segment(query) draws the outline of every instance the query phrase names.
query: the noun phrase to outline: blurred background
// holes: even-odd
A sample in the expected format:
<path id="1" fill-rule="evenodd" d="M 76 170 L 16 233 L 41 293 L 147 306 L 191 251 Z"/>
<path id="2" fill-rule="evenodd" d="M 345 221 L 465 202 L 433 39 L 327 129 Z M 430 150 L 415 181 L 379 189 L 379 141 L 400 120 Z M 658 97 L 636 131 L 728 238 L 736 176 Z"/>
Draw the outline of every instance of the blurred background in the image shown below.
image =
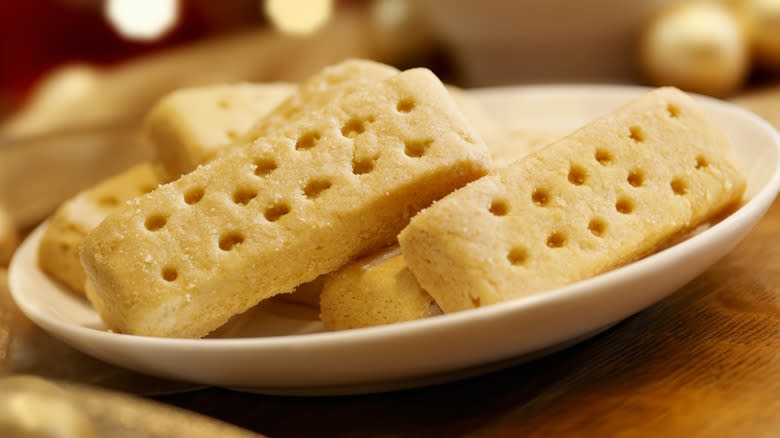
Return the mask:
<path id="1" fill-rule="evenodd" d="M 324 66 L 348 57 L 367 57 L 401 67 L 426 65 L 450 83 L 466 87 L 547 82 L 589 82 L 675 85 L 688 90 L 727 98 L 751 86 L 773 82 L 780 71 L 780 0 L 643 0 L 628 2 L 613 0 L 529 0 L 515 1 L 481 0 L 233 0 L 216 2 L 205 0 L 27 0 L 23 2 L 0 1 L 0 119 L 6 119 L 1 131 L 7 136 L 32 134 L 72 124 L 84 124 L 136 117 L 164 93 L 179 87 L 230 81 L 296 81 Z"/>
<path id="2" fill-rule="evenodd" d="M 464 88 L 551 83 L 580 83 L 676 86 L 685 90 L 729 100 L 750 109 L 780 128 L 780 0 L 145 0 L 0 0 L 0 377 L 8 373 L 32 374 L 148 395 L 194 389 L 191 385 L 154 379 L 104 364 L 76 351 L 37 328 L 17 310 L 7 289 L 8 262 L 22 239 L 64 201 L 81 190 L 153 155 L 140 132 L 142 117 L 163 96 L 178 88 L 230 82 L 295 82 L 345 58 L 367 58 L 404 68 L 423 66 L 432 69 L 444 82 Z M 60 399 L 45 382 L 5 380 L 5 393 L 0 378 L 0 395 L 30 388 L 47 397 L 31 400 L 29 412 L 53 412 L 46 407 Z M 137 408 L 139 424 L 162 422 L 159 407 Z M 177 425 L 186 437 L 199 424 L 183 419 Z M 56 428 L 57 421 L 40 414 L 40 427 Z M 94 394 L 77 396 L 101 406 L 107 400 Z M 0 396 L 0 436 L 6 411 Z M 129 424 L 123 416 L 120 427 Z"/>

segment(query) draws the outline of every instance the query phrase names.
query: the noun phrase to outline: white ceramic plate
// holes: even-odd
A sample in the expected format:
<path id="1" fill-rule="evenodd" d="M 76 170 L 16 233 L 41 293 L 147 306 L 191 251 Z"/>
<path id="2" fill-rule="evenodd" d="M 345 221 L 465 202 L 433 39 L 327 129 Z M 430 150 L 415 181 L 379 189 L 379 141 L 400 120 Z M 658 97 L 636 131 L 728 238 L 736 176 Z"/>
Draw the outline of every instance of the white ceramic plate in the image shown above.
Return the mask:
<path id="1" fill-rule="evenodd" d="M 37 268 L 36 249 L 42 230 L 34 231 L 16 254 L 10 269 L 10 288 L 21 310 L 38 325 L 80 350 L 103 360 L 141 372 L 159 376 L 270 393 L 301 394 L 336 394 L 368 392 L 423 385 L 472 375 L 504 367 L 577 342 L 649 306 L 684 285 L 731 250 L 767 210 L 780 188 L 780 139 L 774 129 L 754 115 L 728 103 L 701 97 L 699 103 L 735 142 L 738 163 L 748 179 L 747 203 L 731 216 L 711 228 L 668 249 L 617 270 L 546 293 L 460 313 L 392 325 L 333 333 L 323 332 L 319 322 L 300 318 L 277 304 L 262 305 L 222 332 L 221 337 L 200 340 L 156 338 L 106 333 L 98 317 L 88 304 L 57 285 Z M 648 90 L 634 87 L 545 86 L 475 90 L 471 92 L 498 120 L 510 127 L 571 130 Z"/>

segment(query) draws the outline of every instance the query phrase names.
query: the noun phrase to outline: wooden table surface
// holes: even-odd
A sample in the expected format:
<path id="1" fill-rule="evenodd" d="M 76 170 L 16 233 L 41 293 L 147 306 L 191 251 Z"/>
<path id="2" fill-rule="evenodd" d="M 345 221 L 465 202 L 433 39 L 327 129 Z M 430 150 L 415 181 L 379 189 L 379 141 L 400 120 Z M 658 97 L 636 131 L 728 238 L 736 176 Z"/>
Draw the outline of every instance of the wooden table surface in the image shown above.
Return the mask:
<path id="1" fill-rule="evenodd" d="M 481 377 L 437 386 L 384 394 L 319 398 L 295 398 L 256 395 L 211 388 L 188 393 L 156 397 L 160 401 L 199 412 L 272 437 L 329 436 L 349 437 L 398 436 L 444 437 L 461 436 L 586 437 L 679 437 L 780 437 L 780 235 L 780 200 L 775 202 L 765 217 L 736 249 L 695 280 L 661 302 L 629 318 L 600 335 L 568 349 L 535 361 Z"/>

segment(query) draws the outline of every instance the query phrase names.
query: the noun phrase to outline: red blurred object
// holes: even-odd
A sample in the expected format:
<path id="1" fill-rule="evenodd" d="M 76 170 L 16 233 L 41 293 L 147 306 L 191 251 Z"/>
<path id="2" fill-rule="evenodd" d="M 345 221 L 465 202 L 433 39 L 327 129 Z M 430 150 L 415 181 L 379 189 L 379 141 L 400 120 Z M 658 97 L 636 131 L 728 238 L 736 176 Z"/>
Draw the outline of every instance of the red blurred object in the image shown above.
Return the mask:
<path id="1" fill-rule="evenodd" d="M 180 17 L 175 27 L 161 39 L 152 43 L 135 42 L 122 39 L 111 27 L 102 12 L 103 1 L 69 0 L 25 0 L 21 1 L 0 1 L 0 93 L 17 102 L 22 99 L 40 77 L 51 68 L 67 62 L 82 61 L 105 65 L 202 37 L 212 30 L 197 3 L 186 1 L 180 2 Z"/>

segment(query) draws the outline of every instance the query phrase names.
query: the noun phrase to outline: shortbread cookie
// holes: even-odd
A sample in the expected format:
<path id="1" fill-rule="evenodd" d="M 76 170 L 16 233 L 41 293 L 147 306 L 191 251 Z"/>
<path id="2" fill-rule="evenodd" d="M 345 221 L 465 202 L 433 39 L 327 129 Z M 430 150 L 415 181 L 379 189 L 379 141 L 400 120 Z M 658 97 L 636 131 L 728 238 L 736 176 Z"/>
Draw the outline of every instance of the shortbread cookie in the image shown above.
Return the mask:
<path id="1" fill-rule="evenodd" d="M 696 109 L 691 99 L 676 89 L 666 88 L 651 92 L 609 115 L 595 121 L 564 138 L 449 195 L 416 216 L 398 238 L 410 270 L 446 313 L 492 304 L 554 288 L 598 274 L 654 252 L 668 240 L 686 232 L 741 200 L 746 182 L 728 158 L 731 148 L 728 138 Z"/>
<path id="2" fill-rule="evenodd" d="M 289 119 L 277 136 L 261 138 L 251 144 L 233 148 L 181 178 L 131 202 L 128 206 L 106 218 L 86 239 L 80 257 L 95 290 L 94 304 L 107 326 L 119 332 L 157 336 L 201 337 L 261 300 L 286 291 L 333 270 L 360 255 L 391 244 L 412 215 L 435 200 L 485 174 L 490 166 L 486 148 L 456 107 L 441 82 L 427 69 L 414 69 L 335 98 L 326 105 Z"/>
<path id="3" fill-rule="evenodd" d="M 64 203 L 52 216 L 41 239 L 38 251 L 38 259 L 41 269 L 79 294 L 84 294 L 86 276 L 81 265 L 79 257 L 79 248 L 87 234 L 92 230 L 109 214 L 131 199 L 145 193 L 150 192 L 163 182 L 162 171 L 159 166 L 151 163 L 144 163 L 135 166 L 84 191 Z"/>
<path id="4" fill-rule="evenodd" d="M 412 273 L 408 269 L 399 249 L 396 245 L 392 250 L 354 262 L 347 267 L 326 276 L 320 298 L 320 318 L 327 329 L 338 330 L 380 325 L 412 320 L 440 314 L 440 310 L 430 295 L 420 287 Z"/>
<path id="5" fill-rule="evenodd" d="M 220 85 L 183 89 L 172 93 L 162 99 L 148 114 L 144 123 L 144 133 L 155 147 L 158 158 L 172 179 L 193 170 L 197 166 L 210 160 L 221 150 L 233 143 L 293 92 L 295 87 L 290 84 L 245 84 Z"/>

